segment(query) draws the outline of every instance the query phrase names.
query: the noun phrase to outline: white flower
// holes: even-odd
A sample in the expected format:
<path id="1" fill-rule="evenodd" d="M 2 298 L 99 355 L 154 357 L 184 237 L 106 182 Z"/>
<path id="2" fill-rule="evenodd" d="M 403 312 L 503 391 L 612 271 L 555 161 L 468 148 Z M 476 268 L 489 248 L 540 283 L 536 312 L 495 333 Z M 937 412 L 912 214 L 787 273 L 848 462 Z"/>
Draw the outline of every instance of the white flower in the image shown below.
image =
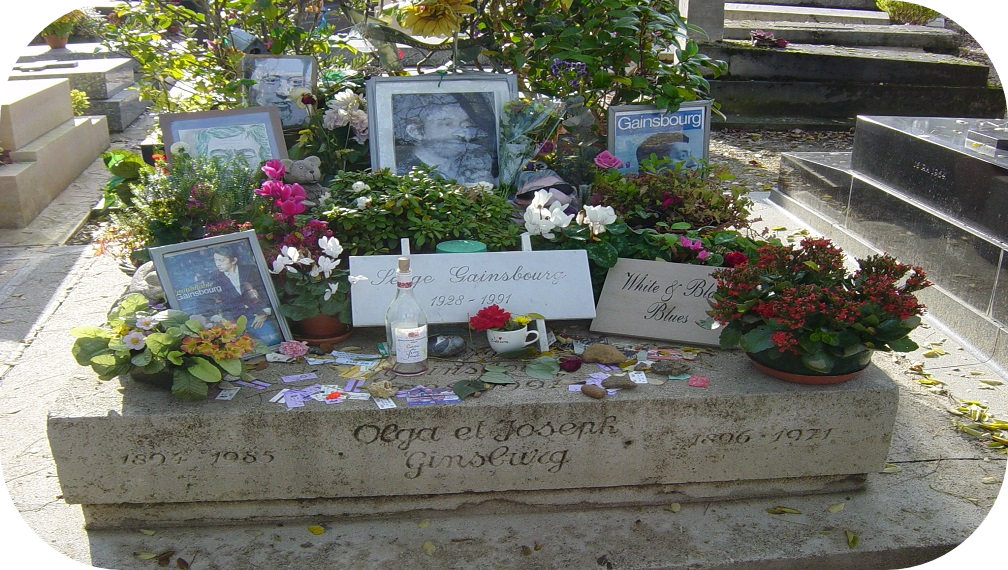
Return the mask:
<path id="1" fill-rule="evenodd" d="M 359 109 L 349 111 L 350 123 L 351 127 L 358 133 L 362 132 L 366 133 L 369 128 L 368 117 L 366 111 Z"/>
<path id="2" fill-rule="evenodd" d="M 551 193 L 547 190 L 541 189 L 535 192 L 533 199 L 527 209 L 532 208 L 545 208 L 551 197 Z"/>
<path id="3" fill-rule="evenodd" d="M 354 182 L 351 188 L 355 192 L 359 192 L 357 193 L 368 191 L 372 188 L 363 181 L 357 180 L 359 181 Z"/>
<path id="4" fill-rule="evenodd" d="M 349 111 L 357 110 L 360 108 L 361 100 L 350 88 L 335 94 L 327 104 L 330 109 Z"/>
<path id="5" fill-rule="evenodd" d="M 369 278 L 363 275 L 357 275 L 355 276 L 348 276 L 348 280 L 351 285 L 353 285 L 359 282 L 369 281 Z"/>
<path id="6" fill-rule="evenodd" d="M 350 116 L 349 112 L 343 109 L 337 109 L 329 108 L 323 115 L 323 127 L 330 130 L 348 125 L 350 121 Z"/>
<path id="7" fill-rule="evenodd" d="M 612 207 L 608 206 L 585 206 L 583 212 L 579 213 L 578 218 L 578 223 L 590 226 L 593 236 L 606 232 L 604 227 L 616 221 L 617 217 Z"/>
<path id="8" fill-rule="evenodd" d="M 523 217 L 525 222 L 525 227 L 530 235 L 542 235 L 544 238 L 551 239 L 555 236 L 551 232 L 557 226 L 551 219 L 549 211 L 542 208 L 534 208 L 530 205 L 527 209 Z"/>
<path id="9" fill-rule="evenodd" d="M 177 141 L 170 146 L 169 149 L 170 154 L 176 155 L 177 154 L 190 154 L 191 149 L 189 144 L 185 142 L 181 141 Z"/>
<path id="10" fill-rule="evenodd" d="M 356 206 L 358 210 L 369 208 L 372 204 L 372 199 L 369 197 L 363 196 L 356 199 Z"/>
<path id="11" fill-rule="evenodd" d="M 321 272 L 327 280 L 331 275 L 332 271 L 339 265 L 339 260 L 329 257 L 322 255 L 324 256 L 320 256 L 316 266 L 311 270 L 310 275 L 313 277 L 317 277 Z"/>
<path id="12" fill-rule="evenodd" d="M 297 268 L 293 266 L 296 264 L 308 265 L 312 263 L 312 259 L 302 257 L 298 249 L 291 246 L 285 246 L 281 248 L 281 252 L 272 263 L 271 273 L 277 274 L 286 269 L 291 272 L 296 272 Z"/>
<path id="13" fill-rule="evenodd" d="M 324 295 L 324 301 L 328 301 L 334 293 L 335 294 L 338 290 L 338 283 L 330 283 L 327 290 Z"/>
<path id="14" fill-rule="evenodd" d="M 142 315 L 137 317 L 136 324 L 137 328 L 144 330 L 152 330 L 156 324 L 153 316 L 147 315 Z"/>
<path id="15" fill-rule="evenodd" d="M 337 237 L 326 237 L 324 236 L 319 238 L 318 243 L 319 246 L 326 255 L 333 258 L 337 258 L 342 254 L 343 249 Z"/>
<path id="16" fill-rule="evenodd" d="M 564 205 L 558 202 L 554 202 L 549 210 L 551 219 L 558 228 L 564 228 L 568 226 L 574 217 L 574 215 L 565 213 Z"/>

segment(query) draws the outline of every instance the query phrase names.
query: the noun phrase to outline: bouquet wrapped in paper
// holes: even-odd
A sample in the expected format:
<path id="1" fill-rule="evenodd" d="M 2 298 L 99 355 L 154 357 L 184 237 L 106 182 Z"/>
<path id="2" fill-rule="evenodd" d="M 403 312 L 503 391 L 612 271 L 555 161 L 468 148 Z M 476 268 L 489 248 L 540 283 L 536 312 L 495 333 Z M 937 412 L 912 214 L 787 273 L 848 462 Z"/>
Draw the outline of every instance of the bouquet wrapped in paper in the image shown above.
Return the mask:
<path id="1" fill-rule="evenodd" d="M 515 99 L 504 104 L 501 120 L 500 162 L 499 189 L 505 195 L 513 189 L 518 175 L 526 164 L 540 154 L 546 154 L 551 151 L 552 140 L 563 118 L 563 102 L 546 96 L 536 95 L 531 98 Z"/>

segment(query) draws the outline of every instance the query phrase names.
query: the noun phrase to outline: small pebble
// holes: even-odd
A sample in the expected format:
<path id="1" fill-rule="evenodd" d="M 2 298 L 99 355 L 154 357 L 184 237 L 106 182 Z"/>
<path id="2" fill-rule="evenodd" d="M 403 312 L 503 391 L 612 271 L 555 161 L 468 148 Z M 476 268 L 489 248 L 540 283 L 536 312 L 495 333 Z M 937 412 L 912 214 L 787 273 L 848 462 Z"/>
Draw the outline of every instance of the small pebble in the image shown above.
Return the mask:
<path id="1" fill-rule="evenodd" d="M 683 374 L 688 373 L 690 369 L 690 365 L 685 362 L 677 360 L 659 360 L 652 363 L 650 371 L 655 374 L 660 375 L 668 375 L 677 376 Z"/>
<path id="2" fill-rule="evenodd" d="M 618 349 L 612 345 L 604 344 L 594 344 L 587 347 L 581 355 L 582 360 L 587 363 L 614 364 L 620 364 L 626 360 L 626 356 Z"/>
<path id="3" fill-rule="evenodd" d="M 372 396 L 380 398 L 389 398 L 394 397 L 397 391 L 390 381 L 386 380 L 373 382 L 368 385 L 366 389 Z"/>
<path id="4" fill-rule="evenodd" d="M 615 376 L 604 379 L 602 382 L 602 387 L 609 389 L 632 389 L 637 387 L 637 384 L 631 381 L 628 377 L 622 376 Z"/>
<path id="5" fill-rule="evenodd" d="M 593 398 L 598 399 L 605 397 L 607 393 L 605 389 L 599 386 L 587 384 L 581 387 L 581 392 L 586 395 Z"/>

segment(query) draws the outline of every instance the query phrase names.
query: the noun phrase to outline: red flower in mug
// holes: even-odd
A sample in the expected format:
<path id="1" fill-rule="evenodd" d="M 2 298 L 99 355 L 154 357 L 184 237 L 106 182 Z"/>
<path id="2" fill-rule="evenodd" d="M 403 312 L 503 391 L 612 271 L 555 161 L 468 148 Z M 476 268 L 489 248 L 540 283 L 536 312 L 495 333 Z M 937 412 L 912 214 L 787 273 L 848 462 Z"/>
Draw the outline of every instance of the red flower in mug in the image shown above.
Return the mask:
<path id="1" fill-rule="evenodd" d="M 511 314 L 495 304 L 480 309 L 469 321 L 471 327 L 477 332 L 492 329 L 500 328 L 504 326 L 511 317 Z"/>

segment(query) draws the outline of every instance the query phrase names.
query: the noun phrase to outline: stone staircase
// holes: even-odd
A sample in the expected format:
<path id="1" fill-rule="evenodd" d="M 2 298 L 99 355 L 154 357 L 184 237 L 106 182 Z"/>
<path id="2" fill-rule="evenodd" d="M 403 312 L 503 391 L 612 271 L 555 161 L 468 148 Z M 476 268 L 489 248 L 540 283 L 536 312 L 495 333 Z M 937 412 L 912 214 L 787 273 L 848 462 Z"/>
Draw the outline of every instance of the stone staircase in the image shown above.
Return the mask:
<path id="1" fill-rule="evenodd" d="M 74 116 L 70 98 L 71 84 L 69 78 L 49 78 L 9 82 L 5 87 L 0 105 L 0 147 L 9 152 L 12 163 L 0 165 L 0 228 L 25 228 L 45 207 L 65 190 L 110 144 L 108 122 L 105 116 Z"/>
<path id="2" fill-rule="evenodd" d="M 704 42 L 701 52 L 729 63 L 729 74 L 711 81 L 711 92 L 727 118 L 714 117 L 715 128 L 789 128 L 851 129 L 858 115 L 884 115 L 992 118 L 1005 116 L 1004 90 L 987 86 L 988 67 L 954 56 L 959 41 L 957 32 L 939 27 L 890 25 L 886 14 L 877 10 L 851 9 L 851 2 L 819 0 L 820 6 L 725 3 L 723 40 Z M 790 42 L 785 48 L 752 47 L 748 37 L 751 30 L 765 30 Z"/>

